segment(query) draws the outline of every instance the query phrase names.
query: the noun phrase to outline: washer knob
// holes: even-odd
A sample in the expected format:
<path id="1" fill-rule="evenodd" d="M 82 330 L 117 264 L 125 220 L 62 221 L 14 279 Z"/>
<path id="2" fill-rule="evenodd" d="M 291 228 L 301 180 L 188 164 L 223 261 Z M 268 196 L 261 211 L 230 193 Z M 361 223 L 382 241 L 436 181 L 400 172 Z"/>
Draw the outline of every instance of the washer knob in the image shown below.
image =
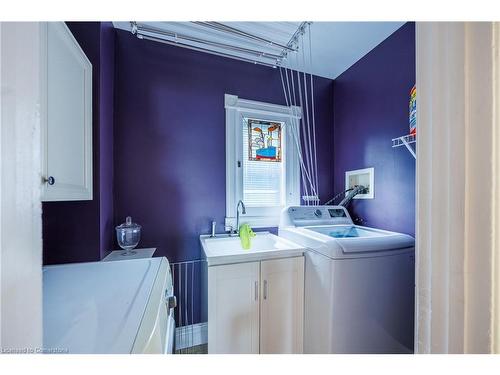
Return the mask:
<path id="1" fill-rule="evenodd" d="M 49 185 L 54 185 L 55 183 L 55 178 L 52 176 L 48 176 L 50 177 L 44 177 L 42 178 L 43 182 L 48 184 Z"/>

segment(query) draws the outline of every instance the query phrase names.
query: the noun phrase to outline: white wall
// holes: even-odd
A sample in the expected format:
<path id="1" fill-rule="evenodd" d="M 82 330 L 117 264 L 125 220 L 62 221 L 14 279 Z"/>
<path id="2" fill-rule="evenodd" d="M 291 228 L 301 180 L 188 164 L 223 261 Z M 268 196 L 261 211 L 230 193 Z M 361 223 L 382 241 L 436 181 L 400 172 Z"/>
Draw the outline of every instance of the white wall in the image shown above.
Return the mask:
<path id="1" fill-rule="evenodd" d="M 4 23 L 0 24 L 0 75 L 1 97 L 0 158 L 0 322 L 0 349 L 5 350 L 14 349 L 39 348 L 42 344 L 42 253 L 40 184 L 40 130 L 39 107 L 40 103 L 39 70 L 39 25 L 35 23 Z"/>
<path id="2" fill-rule="evenodd" d="M 417 179 L 417 252 L 416 337 L 415 348 L 417 353 L 489 353 L 500 349 L 493 344 L 498 340 L 500 295 L 498 291 L 500 265 L 498 261 L 500 237 L 497 200 L 500 196 L 500 167 L 498 130 L 500 126 L 498 107 L 500 62 L 498 58 L 498 25 L 491 23 L 417 23 L 417 107 L 418 112 Z"/>

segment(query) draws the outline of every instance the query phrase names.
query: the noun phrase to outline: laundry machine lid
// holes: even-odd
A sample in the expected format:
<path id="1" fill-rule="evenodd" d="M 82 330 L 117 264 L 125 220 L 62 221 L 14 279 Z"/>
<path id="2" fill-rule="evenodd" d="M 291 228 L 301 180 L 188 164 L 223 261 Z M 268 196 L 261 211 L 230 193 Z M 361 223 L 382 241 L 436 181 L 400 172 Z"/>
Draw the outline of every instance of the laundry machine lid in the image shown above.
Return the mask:
<path id="1" fill-rule="evenodd" d="M 405 234 L 366 227 L 351 225 L 335 225 L 331 226 L 320 226 L 306 227 L 303 229 L 315 232 L 334 239 L 341 249 L 343 254 L 368 253 L 373 253 L 384 252 L 403 249 L 413 247 L 415 242 L 413 237 Z"/>
<path id="2" fill-rule="evenodd" d="M 409 235 L 366 227 L 356 226 L 332 226 L 329 225 L 325 226 L 295 227 L 279 227 L 279 235 L 293 241 L 298 244 L 332 259 L 342 259 L 384 256 L 394 254 L 399 251 L 406 251 L 414 249 L 414 239 Z"/>
<path id="3" fill-rule="evenodd" d="M 159 268 L 162 258 L 150 258 L 103 262 L 94 262 L 49 266 L 43 267 L 43 343 L 45 349 L 73 353 L 130 353 L 144 314 Z"/>
<path id="4" fill-rule="evenodd" d="M 353 238 L 376 237 L 380 237 L 382 234 L 378 231 L 373 230 L 369 228 L 365 228 L 357 226 L 351 225 L 334 225 L 332 226 L 319 226 L 307 227 L 305 228 L 315 232 L 330 236 L 330 237 L 338 239 L 347 238 Z"/>

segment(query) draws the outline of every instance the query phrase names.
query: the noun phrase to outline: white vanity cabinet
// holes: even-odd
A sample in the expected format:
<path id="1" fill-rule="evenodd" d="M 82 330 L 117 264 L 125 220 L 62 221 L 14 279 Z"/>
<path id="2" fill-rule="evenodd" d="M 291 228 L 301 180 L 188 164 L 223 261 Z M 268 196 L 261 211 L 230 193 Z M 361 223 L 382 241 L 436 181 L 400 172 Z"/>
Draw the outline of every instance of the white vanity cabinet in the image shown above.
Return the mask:
<path id="1" fill-rule="evenodd" d="M 209 267 L 208 272 L 208 350 L 210 354 L 246 353 L 259 354 L 259 321 L 260 299 L 259 287 L 260 283 L 260 262 L 224 265 Z"/>
<path id="2" fill-rule="evenodd" d="M 262 261 L 260 270 L 261 280 L 260 329 L 260 353 L 270 354 L 279 353 L 289 353 L 294 354 L 303 352 L 303 322 L 304 300 L 304 257 L 297 257 Z"/>
<path id="3" fill-rule="evenodd" d="M 42 80 L 41 84 L 42 92 L 42 99 L 40 112 L 42 128 L 42 201 L 49 201 L 92 200 L 92 65 L 64 22 L 40 23 L 42 39 L 41 58 Z"/>
<path id="4" fill-rule="evenodd" d="M 219 265 L 208 267 L 208 353 L 248 353 L 252 354 L 291 353 L 302 353 L 303 347 L 304 264 L 304 256 L 272 259 L 243 263 Z"/>

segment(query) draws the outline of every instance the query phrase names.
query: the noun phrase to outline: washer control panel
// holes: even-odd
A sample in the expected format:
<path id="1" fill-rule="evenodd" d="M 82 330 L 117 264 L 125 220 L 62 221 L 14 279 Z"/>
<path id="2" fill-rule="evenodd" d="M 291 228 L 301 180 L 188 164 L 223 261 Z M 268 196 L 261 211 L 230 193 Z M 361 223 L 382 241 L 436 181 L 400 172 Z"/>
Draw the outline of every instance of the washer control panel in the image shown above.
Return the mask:
<path id="1" fill-rule="evenodd" d="M 292 206 L 288 208 L 288 214 L 291 221 L 295 226 L 328 225 L 352 225 L 353 223 L 345 207 L 341 206 Z"/>

